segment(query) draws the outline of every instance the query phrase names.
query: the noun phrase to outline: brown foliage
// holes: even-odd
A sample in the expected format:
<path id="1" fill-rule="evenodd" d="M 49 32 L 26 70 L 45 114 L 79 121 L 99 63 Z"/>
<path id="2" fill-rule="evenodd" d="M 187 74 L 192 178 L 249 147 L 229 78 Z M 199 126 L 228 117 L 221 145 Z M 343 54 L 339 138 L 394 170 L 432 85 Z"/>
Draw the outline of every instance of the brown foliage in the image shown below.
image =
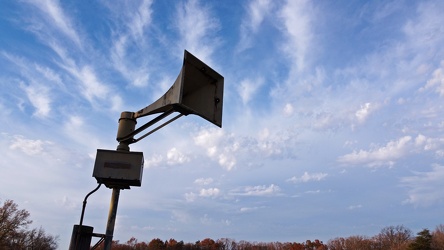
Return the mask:
<path id="1" fill-rule="evenodd" d="M 48 249 L 48 250 L 57 248 L 57 237 L 47 235 L 42 228 L 29 230 L 26 228 L 33 222 L 29 219 L 30 213 L 23 209 L 19 210 L 17 205 L 11 200 L 6 200 L 0 208 L 0 249 Z"/>
<path id="2" fill-rule="evenodd" d="M 434 250 L 440 250 L 444 249 L 444 224 L 441 224 L 436 227 L 436 229 L 432 232 L 432 236 L 431 249 Z"/>
<path id="3" fill-rule="evenodd" d="M 411 230 L 401 225 L 397 226 L 391 226 L 383 228 L 379 234 L 375 237 L 375 241 L 377 244 L 377 249 L 386 250 L 401 250 L 406 249 L 411 242 L 413 237 Z"/>
<path id="4" fill-rule="evenodd" d="M 183 241 L 178 242 L 173 239 L 167 241 L 163 241 L 158 238 L 151 240 L 149 244 L 143 243 L 138 243 L 136 239 L 132 238 L 125 244 L 118 244 L 118 242 L 113 242 L 113 249 L 122 250 L 188 250 L 328 250 L 387 250 L 400 250 L 409 249 L 416 238 L 412 236 L 411 230 L 401 225 L 402 226 L 391 226 L 383 228 L 380 233 L 372 237 L 362 236 L 339 237 L 330 240 L 325 245 L 322 241 L 315 239 L 314 241 L 308 240 L 302 243 L 294 242 L 251 242 L 242 240 L 237 243 L 234 239 L 226 238 L 215 240 L 208 238 L 192 243 L 183 243 Z M 432 233 L 431 250 L 440 250 L 444 249 L 444 225 L 439 225 Z"/>

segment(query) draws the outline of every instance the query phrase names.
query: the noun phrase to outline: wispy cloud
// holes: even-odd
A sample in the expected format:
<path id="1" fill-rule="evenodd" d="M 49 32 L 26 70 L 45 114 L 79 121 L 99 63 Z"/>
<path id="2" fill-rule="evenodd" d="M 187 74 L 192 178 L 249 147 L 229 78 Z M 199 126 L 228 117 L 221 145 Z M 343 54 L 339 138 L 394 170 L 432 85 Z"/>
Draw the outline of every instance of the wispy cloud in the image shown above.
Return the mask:
<path id="1" fill-rule="evenodd" d="M 242 213 L 254 211 L 265 207 L 242 207 L 241 209 L 240 207 L 240 212 Z"/>
<path id="2" fill-rule="evenodd" d="M 144 163 L 144 167 L 147 168 L 155 167 L 160 165 L 163 161 L 163 156 L 159 154 L 155 154 L 148 157 L 145 156 Z"/>
<path id="3" fill-rule="evenodd" d="M 15 136 L 14 136 L 11 142 L 10 148 L 12 149 L 16 149 L 20 150 L 28 155 L 34 155 L 42 153 L 44 150 L 44 146 L 47 144 L 51 144 L 51 142 L 47 141 L 38 140 L 28 139 L 21 135 L 17 135 Z"/>
<path id="4" fill-rule="evenodd" d="M 254 35 L 258 32 L 260 26 L 263 22 L 272 9 L 272 1 L 268 0 L 253 0 L 249 2 L 246 10 L 247 14 L 242 21 L 240 28 L 240 40 L 237 46 L 237 51 L 240 52 L 251 47 Z"/>
<path id="5" fill-rule="evenodd" d="M 240 196 L 272 196 L 279 195 L 281 190 L 281 188 L 274 184 L 272 184 L 268 186 L 264 185 L 252 186 L 248 186 L 231 191 L 233 195 Z"/>
<path id="6" fill-rule="evenodd" d="M 200 179 L 196 179 L 194 182 L 195 184 L 202 185 L 208 185 L 212 183 L 213 183 L 213 179 L 211 178 L 198 178 Z"/>
<path id="7" fill-rule="evenodd" d="M 196 145 L 200 146 L 206 149 L 207 155 L 212 158 L 218 161 L 221 166 L 228 171 L 233 169 L 236 164 L 236 159 L 233 153 L 238 150 L 238 145 L 235 143 L 231 145 L 224 143 L 229 141 L 223 131 L 224 130 L 208 129 L 202 129 L 195 135 L 193 139 Z"/>
<path id="8" fill-rule="evenodd" d="M 429 89 L 432 89 L 442 97 L 444 97 L 444 61 L 441 61 L 441 67 L 435 70 L 434 71 L 431 79 L 427 81 L 426 85 L 422 88 L 419 90 L 422 91 Z"/>
<path id="9" fill-rule="evenodd" d="M 362 105 L 361 105 L 360 109 L 356 111 L 355 116 L 359 123 L 361 123 L 365 122 L 370 114 L 375 111 L 378 107 L 379 106 L 368 102 Z"/>
<path id="10" fill-rule="evenodd" d="M 381 147 L 375 147 L 369 150 L 365 150 L 353 151 L 352 153 L 339 157 L 338 161 L 345 164 L 354 165 L 364 165 L 372 167 L 383 166 L 392 166 L 396 160 L 404 156 L 408 153 L 409 149 L 411 146 L 412 136 L 404 136 L 397 140 L 388 142 L 385 146 Z"/>
<path id="11" fill-rule="evenodd" d="M 38 117 L 43 118 L 48 116 L 51 110 L 51 100 L 49 96 L 49 90 L 47 87 L 40 85 L 27 85 L 21 84 L 21 88 L 25 91 L 28 98 L 31 103 L 35 108 L 36 110 L 34 114 Z"/>
<path id="12" fill-rule="evenodd" d="M 386 145 L 380 147 L 374 143 L 369 150 L 355 150 L 351 153 L 338 157 L 339 162 L 346 165 L 361 165 L 371 167 L 387 166 L 391 167 L 395 164 L 397 160 L 416 154 L 428 151 L 434 152 L 435 156 L 440 157 L 442 147 L 444 144 L 444 138 L 438 137 L 432 138 L 420 134 L 415 137 L 409 136 L 404 136 L 396 140 L 389 141 Z"/>
<path id="13" fill-rule="evenodd" d="M 416 206 L 429 206 L 433 204 L 438 203 L 444 202 L 444 193 L 440 191 L 443 190 L 444 186 L 443 180 L 444 178 L 444 167 L 435 163 L 432 167 L 431 171 L 425 172 L 414 172 L 412 176 L 402 177 L 400 181 L 402 185 L 408 188 L 408 198 L 403 202 L 413 204 Z"/>
<path id="14" fill-rule="evenodd" d="M 262 78 L 259 78 L 255 79 L 245 79 L 242 81 L 240 83 L 237 87 L 238 92 L 241 98 L 244 105 L 247 105 L 250 101 L 255 95 L 258 91 L 258 90 L 264 83 L 264 79 Z"/>
<path id="15" fill-rule="evenodd" d="M 189 0 L 191 1 L 186 1 L 177 5 L 176 12 L 176 25 L 180 38 L 180 49 L 185 48 L 203 61 L 210 65 L 214 65 L 211 55 L 219 44 L 219 39 L 216 35 L 216 31 L 218 31 L 220 27 L 219 21 L 213 15 L 210 8 L 203 2 L 199 0 Z"/>
<path id="16" fill-rule="evenodd" d="M 195 199 L 202 198 L 215 198 L 220 196 L 221 194 L 221 190 L 218 188 L 202 188 L 197 192 L 189 192 L 184 194 L 185 200 L 188 202 L 193 202 L 197 200 Z"/>
<path id="17" fill-rule="evenodd" d="M 63 34 L 70 40 L 80 48 L 82 48 L 82 41 L 76 30 L 76 26 L 73 24 L 72 19 L 68 16 L 66 14 L 60 5 L 59 1 L 45 0 L 40 1 L 38 0 L 28 0 L 24 1 L 34 6 L 39 9 L 41 14 L 40 17 L 46 20 L 44 25 L 37 25 L 36 23 L 32 24 L 34 32 L 40 33 L 41 32 L 47 32 L 46 36 L 56 36 L 57 32 Z M 46 27 L 46 30 L 39 28 Z M 34 20 L 34 22 L 38 22 L 38 20 Z"/>
<path id="18" fill-rule="evenodd" d="M 185 163 L 191 160 L 190 159 L 187 155 L 186 155 L 178 150 L 177 148 L 173 147 L 168 151 L 166 156 L 167 160 L 167 164 L 172 165 L 176 165 Z"/>
<path id="19" fill-rule="evenodd" d="M 28 100 L 35 109 L 34 115 L 39 118 L 46 118 L 50 113 L 52 109 L 53 98 L 51 94 L 52 89 L 58 88 L 63 89 L 63 86 L 59 75 L 52 70 L 48 68 L 35 63 L 30 62 L 26 59 L 3 52 L 2 55 L 17 68 L 18 68 L 20 77 L 18 80 L 20 89 L 24 91 Z"/>
<path id="20" fill-rule="evenodd" d="M 110 55 L 114 68 L 121 73 L 124 78 L 128 80 L 131 85 L 137 87 L 146 87 L 149 83 L 149 66 L 146 57 L 140 57 L 140 52 L 145 53 L 150 53 L 150 48 L 147 41 L 147 34 L 152 22 L 152 0 L 144 0 L 142 1 L 134 1 L 107 5 L 112 12 L 115 22 L 116 30 L 113 31 L 114 35 L 112 42 L 112 46 L 110 50 Z M 138 49 L 135 52 L 132 46 L 136 44 Z M 122 12 L 128 15 L 121 15 Z"/>
<path id="21" fill-rule="evenodd" d="M 201 189 L 199 193 L 199 196 L 204 197 L 215 197 L 219 195 L 220 194 L 220 190 L 217 188 L 209 188 L 205 189 Z"/>
<path id="22" fill-rule="evenodd" d="M 152 11 L 151 6 L 153 2 L 152 0 L 143 0 L 136 10 L 130 14 L 130 21 L 127 26 L 131 30 L 131 34 L 134 38 L 134 40 L 141 39 L 143 40 L 146 28 L 149 26 L 152 20 L 151 15 L 152 15 Z"/>
<path id="23" fill-rule="evenodd" d="M 292 1 L 294 0 L 287 0 L 280 11 L 280 15 L 283 25 L 282 31 L 286 37 L 286 41 L 282 45 L 281 50 L 289 57 L 291 65 L 290 74 L 293 75 L 303 70 L 307 67 L 309 51 L 310 51 L 313 41 L 312 18 L 316 15 L 310 1 L 304 0 Z"/>
<path id="24" fill-rule="evenodd" d="M 72 141 L 77 143 L 92 151 L 92 152 L 100 146 L 98 135 L 95 135 L 93 131 L 91 130 L 89 125 L 85 122 L 85 118 L 79 115 L 69 115 L 66 119 L 63 124 L 62 130 L 67 138 L 70 138 Z"/>
<path id="25" fill-rule="evenodd" d="M 326 173 L 313 173 L 311 174 L 307 172 L 303 172 L 305 173 L 301 176 L 299 177 L 295 176 L 291 177 L 293 178 L 287 179 L 287 181 L 296 183 L 300 182 L 319 181 L 320 181 L 326 178 L 328 174 Z"/>
<path id="26" fill-rule="evenodd" d="M 360 204 L 356 205 L 351 205 L 347 208 L 350 210 L 362 209 L 360 208 L 364 207 Z"/>

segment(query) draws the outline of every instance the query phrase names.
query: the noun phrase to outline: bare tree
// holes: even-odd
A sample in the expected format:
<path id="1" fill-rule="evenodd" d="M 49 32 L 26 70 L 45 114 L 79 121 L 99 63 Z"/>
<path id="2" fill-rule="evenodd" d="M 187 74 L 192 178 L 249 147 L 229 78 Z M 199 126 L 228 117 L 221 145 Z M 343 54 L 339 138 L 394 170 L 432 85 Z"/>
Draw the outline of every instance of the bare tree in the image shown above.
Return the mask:
<path id="1" fill-rule="evenodd" d="M 26 248 L 37 250 L 51 250 L 57 248 L 57 237 L 47 235 L 42 228 L 29 230 L 27 228 L 33 221 L 29 219 L 30 213 L 23 209 L 19 210 L 17 204 L 10 200 L 6 200 L 0 208 L 0 249 L 28 249 Z"/>
<path id="2" fill-rule="evenodd" d="M 431 249 L 434 250 L 439 250 L 444 249 L 444 224 L 441 224 L 436 227 L 436 229 L 432 232 L 432 236 Z"/>
<path id="3" fill-rule="evenodd" d="M 6 200 L 0 208 L 0 246 L 5 247 L 16 240 L 18 236 L 22 233 L 21 230 L 33 222 L 29 218 L 29 212 L 23 209 L 19 210 L 17 205 L 11 200 Z"/>
<path id="4" fill-rule="evenodd" d="M 361 236 L 357 235 L 355 236 L 351 236 L 347 238 L 342 237 L 329 240 L 328 245 L 329 249 L 334 250 L 352 250 L 356 249 L 365 250 L 370 250 L 375 249 L 374 246 L 375 245 L 374 241 L 365 236 Z"/>
<path id="5" fill-rule="evenodd" d="M 406 249 L 411 242 L 413 237 L 411 230 L 401 225 L 396 226 L 391 226 L 383 228 L 378 235 L 374 237 L 375 244 L 377 245 L 377 249 L 386 250 L 384 249 L 391 250 L 397 250 Z"/>

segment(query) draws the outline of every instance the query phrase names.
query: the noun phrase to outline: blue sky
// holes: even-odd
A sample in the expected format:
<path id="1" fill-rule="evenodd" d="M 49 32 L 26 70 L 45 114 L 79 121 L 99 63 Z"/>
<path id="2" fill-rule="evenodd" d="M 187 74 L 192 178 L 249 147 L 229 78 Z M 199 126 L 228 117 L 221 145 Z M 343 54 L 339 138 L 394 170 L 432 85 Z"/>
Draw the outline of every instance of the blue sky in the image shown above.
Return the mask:
<path id="1" fill-rule="evenodd" d="M 339 236 L 361 235 L 374 236 L 385 226 L 403 225 L 417 232 L 425 228 L 433 230 L 444 214 L 444 56 L 443 1 L 305 1 L 301 0 L 201 1 L 73 1 L 26 0 L 22 1 L 0 1 L 0 100 L 1 200 L 11 199 L 31 213 L 34 228 L 42 226 L 48 233 L 60 236 L 60 249 L 68 246 L 73 225 L 79 222 L 83 197 L 97 185 L 92 172 L 97 149 L 116 149 L 117 122 L 121 111 L 137 111 L 158 99 L 172 85 L 180 70 L 185 48 L 225 77 L 223 125 L 219 128 L 196 116 L 183 117 L 132 146 L 131 150 L 144 152 L 145 164 L 142 186 L 121 192 L 114 239 L 125 241 L 133 236 L 144 242 L 154 238 L 183 240 L 193 242 L 207 237 L 254 241 L 303 241 L 316 238 L 324 241 Z M 89 198 L 84 223 L 94 227 L 97 233 L 105 233 L 111 190 L 103 187 Z"/>

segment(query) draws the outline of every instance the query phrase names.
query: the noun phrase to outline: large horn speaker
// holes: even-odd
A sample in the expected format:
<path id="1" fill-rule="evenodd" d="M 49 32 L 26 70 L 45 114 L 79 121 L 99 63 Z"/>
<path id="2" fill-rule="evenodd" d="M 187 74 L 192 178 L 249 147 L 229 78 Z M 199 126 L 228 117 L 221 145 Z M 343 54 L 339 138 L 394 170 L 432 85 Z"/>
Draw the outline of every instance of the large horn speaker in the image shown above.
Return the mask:
<path id="1" fill-rule="evenodd" d="M 222 126 L 223 91 L 224 83 L 224 78 L 218 73 L 187 51 L 185 50 L 184 55 L 184 59 L 182 68 L 176 80 L 170 89 L 159 99 L 145 108 L 135 113 L 135 118 L 158 113 L 170 112 L 171 110 L 179 112 L 184 115 L 193 114 L 197 115 L 220 127 Z"/>

